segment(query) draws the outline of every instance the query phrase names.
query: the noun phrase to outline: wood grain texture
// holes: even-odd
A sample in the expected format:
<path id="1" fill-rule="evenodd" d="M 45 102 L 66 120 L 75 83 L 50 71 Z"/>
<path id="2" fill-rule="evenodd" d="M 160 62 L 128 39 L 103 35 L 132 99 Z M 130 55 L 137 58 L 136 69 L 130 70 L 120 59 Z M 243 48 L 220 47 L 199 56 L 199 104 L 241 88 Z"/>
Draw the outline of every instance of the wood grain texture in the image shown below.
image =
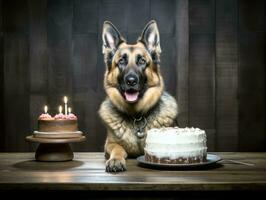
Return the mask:
<path id="1" fill-rule="evenodd" d="M 103 131 L 94 131 L 100 129 L 96 127 L 99 122 L 97 111 L 100 103 L 98 96 L 98 86 L 101 84 L 102 80 L 98 80 L 99 71 L 104 71 L 104 65 L 99 66 L 99 62 L 102 57 L 100 42 L 101 34 L 98 27 L 102 28 L 102 24 L 99 24 L 99 15 L 101 3 L 100 1 L 74 1 L 73 24 L 73 34 L 72 38 L 73 44 L 73 65 L 72 69 L 73 87 L 73 106 L 75 110 L 74 112 L 79 116 L 79 127 L 89 138 L 86 142 L 79 144 L 73 144 L 74 149 L 81 151 L 83 150 L 90 151 L 96 150 L 101 152 L 103 149 L 103 145 L 104 137 L 102 137 Z M 93 20 L 87 20 L 89 19 L 95 19 Z"/>
<path id="2" fill-rule="evenodd" d="M 29 13 L 29 24 L 30 28 L 29 33 L 29 57 L 30 95 L 30 111 L 29 115 L 30 119 L 30 131 L 37 130 L 37 116 L 43 112 L 44 105 L 48 104 L 47 98 L 48 92 L 48 58 L 47 35 L 47 1 L 45 0 L 40 2 L 32 0 L 28 1 Z M 29 145 L 31 150 L 37 149 L 35 144 Z"/>
<path id="3" fill-rule="evenodd" d="M 161 191 L 165 190 L 170 191 L 207 191 L 262 190 L 266 190 L 266 153 L 216 153 L 224 159 L 230 159 L 254 164 L 254 166 L 249 166 L 236 164 L 225 161 L 215 167 L 207 169 L 181 170 L 158 170 L 145 168 L 138 166 L 136 159 L 128 159 L 127 162 L 128 171 L 121 173 L 114 174 L 105 172 L 105 162 L 103 153 L 75 153 L 73 162 L 66 162 L 50 163 L 33 161 L 34 154 L 30 153 L 0 153 L 0 190 L 15 189 L 61 190 L 102 190 L 121 191 L 125 190 L 144 191 Z"/>
<path id="4" fill-rule="evenodd" d="M 103 77 L 105 69 L 102 52 L 102 25 L 105 20 L 110 20 L 131 43 L 135 42 L 147 22 L 152 19 L 157 20 L 161 36 L 162 53 L 161 58 L 162 73 L 165 79 L 166 90 L 176 97 L 179 104 L 180 114 L 178 119 L 180 126 L 196 126 L 207 130 L 209 150 L 227 151 L 231 150 L 248 151 L 264 151 L 266 147 L 266 134 L 265 127 L 266 121 L 265 90 L 265 1 L 258 1 L 234 0 L 230 1 L 214 0 L 136 0 L 94 0 L 90 1 L 82 0 L 42 0 L 38 1 L 30 0 L 25 1 L 13 0 L 6 1 L 0 0 L 0 130 L 0 151 L 33 151 L 36 147 L 25 143 L 24 136 L 32 132 L 36 127 L 37 116 L 42 112 L 44 104 L 48 104 L 50 114 L 58 113 L 58 107 L 62 102 L 62 96 L 68 95 L 74 113 L 78 114 L 80 130 L 86 132 L 88 140 L 81 144 L 73 145 L 74 149 L 80 151 L 102 151 L 105 138 L 106 130 L 99 118 L 97 113 L 100 103 L 105 99 L 105 93 L 103 89 Z"/>
<path id="5" fill-rule="evenodd" d="M 3 16 L 4 15 L 0 14 L 0 114 L 1 112 L 0 119 L 0 127 L 1 132 L 0 137 L 0 151 L 4 151 L 5 147 L 5 141 L 4 136 L 5 132 L 5 128 L 4 109 L 4 70 L 4 61 L 3 56 L 4 56 L 3 52 L 4 41 L 3 37 L 4 37 Z M 0 0 L 0 13 L 4 12 L 3 11 L 3 2 L 4 1 Z"/>
<path id="6" fill-rule="evenodd" d="M 89 0 L 91 1 L 83 0 L 76 0 L 74 1 L 73 2 L 73 30 L 72 34 L 77 34 L 98 33 L 98 17 L 99 11 L 100 1 L 96 0 Z"/>
<path id="7" fill-rule="evenodd" d="M 127 8 L 127 2 L 122 0 L 102 0 L 101 4 L 99 7 L 99 23 L 98 30 L 99 34 L 101 34 L 103 25 L 103 22 L 107 20 L 112 22 L 118 29 L 120 33 L 126 37 L 127 27 L 127 12 L 126 14 Z"/>
<path id="8" fill-rule="evenodd" d="M 237 29 L 238 1 L 221 0 L 217 0 L 216 3 L 216 73 L 216 141 L 216 150 L 221 150 L 225 145 L 229 151 L 234 151 L 238 150 L 238 103 L 237 99 L 238 79 L 238 33 Z"/>
<path id="9" fill-rule="evenodd" d="M 168 34 L 172 35 L 174 34 L 175 26 L 175 1 L 171 0 L 166 1 L 162 0 L 153 0 L 150 5 L 151 7 L 151 18 L 157 21 L 159 27 L 160 33 L 161 34 Z"/>
<path id="10" fill-rule="evenodd" d="M 58 106 L 63 103 L 63 96 L 67 95 L 72 101 L 72 36 L 72 31 L 73 9 L 73 1 L 69 0 L 68 1 L 52 0 L 47 1 L 47 40 L 49 53 L 48 56 L 48 102 L 51 109 L 51 113 L 56 114 L 58 111 Z M 69 106 L 73 107 L 72 104 L 73 102 L 69 100 Z"/>
<path id="11" fill-rule="evenodd" d="M 38 2 L 33 0 L 28 1 L 29 11 L 29 24 L 30 28 L 29 33 L 29 42 L 30 46 L 29 57 L 30 79 L 30 89 L 31 93 L 35 93 L 40 94 L 47 95 L 47 85 L 48 87 L 47 80 L 48 59 L 47 36 L 47 1 L 42 1 Z"/>
<path id="12" fill-rule="evenodd" d="M 251 151 L 255 150 L 265 150 L 266 139 L 265 134 L 265 57 L 265 18 L 264 3 L 261 1 L 248 2 L 250 1 L 240 1 L 239 4 L 239 77 L 238 81 L 239 89 L 239 148 Z"/>
<path id="13" fill-rule="evenodd" d="M 134 40 L 129 40 L 129 42 L 135 42 L 137 38 L 141 33 L 147 22 L 152 19 L 151 14 L 151 1 L 147 0 L 137 0 L 133 1 L 128 1 L 127 6 L 127 32 L 132 34 L 136 34 L 138 36 L 134 38 L 132 39 Z M 136 9 L 131 9 L 133 8 L 137 8 L 137 13 L 139 14 L 136 14 Z"/>
<path id="14" fill-rule="evenodd" d="M 79 127 L 84 133 L 88 135 L 89 139 L 85 143 L 81 144 L 74 144 L 73 146 L 75 149 L 80 151 L 86 149 L 86 151 L 92 151 L 96 149 L 99 151 L 103 151 L 103 144 L 104 140 L 103 131 L 100 132 L 94 131 L 99 129 L 96 124 L 100 124 L 97 112 L 101 101 L 98 97 L 98 85 L 101 84 L 102 80 L 98 80 L 98 74 L 99 70 L 104 69 L 104 65 L 99 66 L 98 62 L 101 57 L 102 53 L 96 48 L 98 44 L 98 39 L 99 35 L 96 33 L 90 33 L 92 32 L 84 34 L 73 34 L 73 75 L 72 73 L 73 80 L 73 105 L 75 109 L 75 113 L 79 116 Z M 94 12 L 94 18 L 98 18 L 98 12 Z M 85 32 L 81 28 L 80 29 L 81 32 Z"/>
<path id="15" fill-rule="evenodd" d="M 215 149 L 215 105 L 215 35 L 215 2 L 211 0 L 207 1 L 190 1 L 189 4 L 190 13 L 189 15 L 190 19 L 189 34 L 189 81 L 189 126 L 198 127 L 206 130 L 208 140 L 207 144 L 210 151 Z"/>
<path id="16" fill-rule="evenodd" d="M 190 126 L 189 125 L 189 69 L 189 14 L 189 0 L 180 0 L 176 2 L 176 22 L 175 29 L 176 33 L 175 37 L 176 45 L 177 52 L 176 53 L 177 85 L 176 89 L 179 113 L 178 116 L 178 120 L 179 126 L 184 127 Z"/>
<path id="17" fill-rule="evenodd" d="M 28 40 L 29 36 L 29 13 L 26 1 L 4 1 L 3 7 L 4 9 L 4 23 L 5 27 L 4 42 L 4 100 L 5 108 L 4 113 L 6 130 L 5 135 L 5 142 L 6 146 L 5 150 L 10 151 L 26 151 L 30 149 L 22 142 L 29 131 L 29 126 L 30 122 L 29 117 L 29 44 Z M 15 121 L 20 122 L 14 125 Z"/>
<path id="18" fill-rule="evenodd" d="M 173 35 L 169 34 L 161 34 L 160 37 L 161 41 L 162 39 L 161 46 L 162 50 L 161 59 L 161 64 L 160 64 L 162 76 L 163 76 L 165 85 L 165 90 L 171 94 L 172 96 L 176 96 L 176 87 L 177 83 L 176 70 L 176 64 L 175 60 L 176 56 L 176 47 L 174 42 L 173 42 L 175 38 Z"/>
<path id="19" fill-rule="evenodd" d="M 175 40 L 175 13 L 175 1 L 154 0 L 150 5 L 150 11 L 151 19 L 155 19 L 159 27 L 160 37 L 160 42 L 162 51 L 161 56 L 161 72 L 164 78 L 165 88 L 171 95 L 175 96 L 176 90 L 176 82 L 177 84 L 176 75 L 176 60 L 175 62 L 176 54 L 176 47 L 174 42 Z"/>

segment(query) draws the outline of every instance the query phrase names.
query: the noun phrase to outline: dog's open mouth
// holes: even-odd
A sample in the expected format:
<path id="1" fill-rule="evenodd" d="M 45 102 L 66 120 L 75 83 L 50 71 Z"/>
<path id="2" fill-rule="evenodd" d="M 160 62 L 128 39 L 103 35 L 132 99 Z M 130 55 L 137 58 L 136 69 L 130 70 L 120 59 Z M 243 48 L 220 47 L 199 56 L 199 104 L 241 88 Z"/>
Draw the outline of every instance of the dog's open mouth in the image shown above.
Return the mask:
<path id="1" fill-rule="evenodd" d="M 124 94 L 126 101 L 130 103 L 134 103 L 138 100 L 139 96 L 139 91 L 132 89 L 128 89 L 130 90 L 126 90 L 124 93 Z"/>

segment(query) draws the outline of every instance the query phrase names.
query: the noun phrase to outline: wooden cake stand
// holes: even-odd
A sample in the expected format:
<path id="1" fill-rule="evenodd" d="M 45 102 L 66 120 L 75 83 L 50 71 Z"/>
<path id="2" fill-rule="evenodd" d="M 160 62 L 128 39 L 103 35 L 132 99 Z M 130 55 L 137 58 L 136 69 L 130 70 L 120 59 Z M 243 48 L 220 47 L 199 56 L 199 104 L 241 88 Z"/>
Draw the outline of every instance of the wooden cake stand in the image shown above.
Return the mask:
<path id="1" fill-rule="evenodd" d="M 46 137 L 45 136 L 41 137 L 40 136 L 36 137 L 35 134 L 26 137 L 26 141 L 40 143 L 35 153 L 35 159 L 38 161 L 59 162 L 57 161 L 68 161 L 73 160 L 74 155 L 69 143 L 80 142 L 85 141 L 86 137 L 82 134 L 77 134 L 77 136 L 75 137 L 67 137 L 69 136 L 64 137 L 64 134 L 60 133 L 60 138 L 59 138 L 55 136 L 53 138 L 52 134 L 48 134 L 50 135 Z"/>

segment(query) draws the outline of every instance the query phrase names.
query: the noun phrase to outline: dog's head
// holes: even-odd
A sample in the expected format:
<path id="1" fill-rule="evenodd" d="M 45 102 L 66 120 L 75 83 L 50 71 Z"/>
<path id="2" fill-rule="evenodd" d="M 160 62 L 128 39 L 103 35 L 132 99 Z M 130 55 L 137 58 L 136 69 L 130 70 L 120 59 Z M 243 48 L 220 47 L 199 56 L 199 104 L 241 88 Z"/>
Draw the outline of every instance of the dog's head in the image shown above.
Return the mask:
<path id="1" fill-rule="evenodd" d="M 164 84 L 159 70 L 160 54 L 161 53 L 159 31 L 155 21 L 151 21 L 147 24 L 138 40 L 135 44 L 127 44 L 126 40 L 121 35 L 115 26 L 111 22 L 105 21 L 103 27 L 103 31 L 102 35 L 103 43 L 103 52 L 105 59 L 106 66 L 107 66 L 105 75 L 104 84 L 107 94 L 114 105 L 122 111 L 132 113 L 146 112 L 157 103 L 162 93 Z"/>

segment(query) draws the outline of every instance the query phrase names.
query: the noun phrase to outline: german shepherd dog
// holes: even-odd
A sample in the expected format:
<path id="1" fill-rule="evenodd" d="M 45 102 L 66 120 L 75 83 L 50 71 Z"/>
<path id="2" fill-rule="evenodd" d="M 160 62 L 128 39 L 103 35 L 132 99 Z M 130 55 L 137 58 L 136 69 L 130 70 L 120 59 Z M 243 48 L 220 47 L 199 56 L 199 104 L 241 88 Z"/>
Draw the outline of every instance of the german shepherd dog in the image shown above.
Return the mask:
<path id="1" fill-rule="evenodd" d="M 147 131 L 152 128 L 156 128 L 173 126 L 176 121 L 177 113 L 178 113 L 176 100 L 164 90 L 164 82 L 160 72 L 160 52 L 161 54 L 159 31 L 155 21 L 150 21 L 146 26 L 135 44 L 127 44 L 126 40 L 121 35 L 115 26 L 111 22 L 105 21 L 103 27 L 103 31 L 102 35 L 103 43 L 103 51 L 106 67 L 106 71 L 104 77 L 104 86 L 107 96 L 106 100 L 100 105 L 99 114 L 107 129 L 107 137 L 105 145 L 106 160 L 106 172 L 117 172 L 126 170 L 126 159 L 128 156 L 133 157 L 139 156 L 144 154 L 144 147 Z"/>

